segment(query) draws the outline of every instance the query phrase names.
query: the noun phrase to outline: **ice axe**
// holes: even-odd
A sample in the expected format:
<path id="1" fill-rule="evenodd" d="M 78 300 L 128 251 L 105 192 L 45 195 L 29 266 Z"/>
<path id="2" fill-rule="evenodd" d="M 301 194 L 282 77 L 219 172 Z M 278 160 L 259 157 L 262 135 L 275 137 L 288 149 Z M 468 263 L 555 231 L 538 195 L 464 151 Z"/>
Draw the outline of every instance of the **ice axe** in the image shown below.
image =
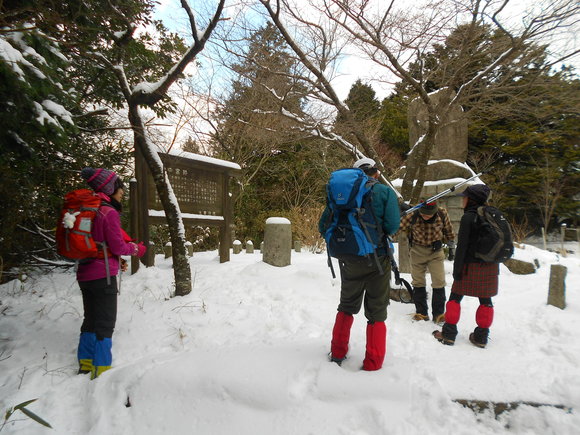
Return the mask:
<path id="1" fill-rule="evenodd" d="M 450 188 L 435 195 L 404 211 L 402 212 L 402 216 L 410 214 L 424 206 L 426 204 L 434 201 L 453 192 L 458 188 L 472 180 L 480 176 L 484 173 L 481 172 L 455 185 Z"/>
<path id="2" fill-rule="evenodd" d="M 398 286 L 404 285 L 410 296 L 410 299 L 404 300 L 402 296 L 403 293 L 400 293 L 400 302 L 405 303 L 413 303 L 413 289 L 411 285 L 404 279 L 400 277 L 400 273 L 394 256 L 394 248 L 393 244 L 391 240 L 388 236 L 385 236 L 385 243 L 387 254 L 389 258 L 392 270 L 394 274 L 395 278 L 395 284 Z"/>

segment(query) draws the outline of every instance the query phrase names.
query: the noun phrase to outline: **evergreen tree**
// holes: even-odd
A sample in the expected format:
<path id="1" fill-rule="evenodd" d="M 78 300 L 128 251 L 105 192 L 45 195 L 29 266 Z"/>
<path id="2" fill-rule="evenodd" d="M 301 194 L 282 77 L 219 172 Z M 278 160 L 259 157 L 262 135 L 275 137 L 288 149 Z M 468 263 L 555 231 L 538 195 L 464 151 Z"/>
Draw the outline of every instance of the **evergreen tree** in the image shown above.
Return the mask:
<path id="1" fill-rule="evenodd" d="M 580 99 L 578 91 L 578 81 L 573 71 L 567 68 L 555 73 L 546 68 L 546 47 L 527 44 L 521 55 L 510 64 L 496 69 L 493 75 L 477 83 L 470 93 L 470 99 L 462 101 L 462 107 L 469 118 L 469 161 L 479 170 L 489 170 L 483 178 L 494 190 L 494 202 L 506 210 L 511 219 L 519 220 L 528 219 L 534 227 L 548 226 L 555 216 L 575 219 L 580 204 L 572 198 L 579 193 L 577 175 L 578 148 L 578 118 L 580 111 Z M 433 50 L 414 63 L 410 70 L 415 79 L 424 82 L 427 92 L 433 92 L 445 86 L 457 90 L 479 73 L 495 54 L 503 52 L 510 43 L 501 32 L 492 32 L 489 26 L 461 25 L 446 38 L 445 44 L 434 45 Z M 416 98 L 413 88 L 402 81 L 395 87 L 398 98 Z"/>
<path id="2" fill-rule="evenodd" d="M 113 168 L 122 175 L 128 174 L 131 148 L 122 132 L 116 131 L 112 119 L 107 114 L 107 108 L 118 109 L 123 107 L 123 94 L 114 85 L 114 76 L 106 73 L 92 57 L 97 50 L 120 54 L 119 46 L 130 44 L 129 57 L 139 60 L 128 75 L 136 80 L 146 77 L 160 77 L 164 61 L 172 60 L 183 46 L 182 42 L 157 24 L 160 43 L 167 57 L 153 63 L 151 55 L 153 38 L 144 32 L 136 42 L 124 42 L 122 30 L 128 26 L 120 12 L 130 12 L 143 23 L 151 23 L 148 17 L 154 3 L 148 0 L 127 0 L 115 5 L 94 0 L 83 1 L 23 0 L 0 3 L 0 45 L 0 103 L 3 115 L 0 119 L 0 168 L 5 176 L 0 183 L 0 191 L 5 199 L 0 215 L 3 224 L 0 230 L 0 254 L 6 268 L 36 262 L 35 258 L 49 258 L 55 253 L 51 239 L 64 192 L 83 184 L 77 172 L 84 166 Z M 168 103 L 160 111 L 172 108 Z"/>
<path id="3" fill-rule="evenodd" d="M 376 98 L 376 94 L 372 87 L 358 79 L 351 87 L 347 99 L 344 101 L 350 111 L 352 120 L 361 126 L 366 136 L 370 139 L 377 154 L 384 166 L 388 179 L 401 165 L 404 154 L 408 149 L 408 133 L 406 111 L 407 99 L 393 95 L 384 99 L 381 104 Z M 348 132 L 352 130 L 345 117 L 339 114 L 336 119 L 335 126 L 335 131 L 352 142 L 357 139 Z"/>
<path id="4" fill-rule="evenodd" d="M 218 113 L 218 128 L 213 137 L 213 147 L 219 157 L 234 161 L 241 165 L 243 172 L 234 211 L 237 235 L 257 241 L 262 237 L 265 219 L 273 214 L 285 216 L 292 209 L 322 202 L 324 189 L 326 146 L 311 140 L 305 141 L 297 129 L 299 123 L 281 114 L 283 110 L 302 117 L 302 98 L 305 92 L 305 86 L 292 78 L 293 63 L 287 53 L 287 46 L 275 27 L 268 24 L 250 36 L 247 50 L 241 55 L 241 61 L 230 68 L 238 75 L 233 82 L 231 93 Z"/>
<path id="5" fill-rule="evenodd" d="M 408 127 L 407 114 L 409 98 L 399 94 L 393 93 L 382 101 L 378 117 L 380 124 L 380 136 L 381 142 L 385 143 L 402 158 L 409 149 Z"/>
<path id="6" fill-rule="evenodd" d="M 344 102 L 348 107 L 356 121 L 363 122 L 376 117 L 380 107 L 380 103 L 376 98 L 376 94 L 372 87 L 367 84 L 363 84 L 361 80 L 357 79 L 353 85 L 352 85 L 347 98 Z M 337 123 L 341 122 L 344 118 L 339 115 L 337 118 Z"/>
<path id="7" fill-rule="evenodd" d="M 489 176 L 504 206 L 513 218 L 523 220 L 524 216 L 533 223 L 535 227 L 543 226 L 547 229 L 554 224 L 554 218 L 569 219 L 577 226 L 580 209 L 580 202 L 576 199 L 580 192 L 580 177 L 579 173 L 580 149 L 578 145 L 580 138 L 580 82 L 568 67 L 554 74 L 533 78 L 535 85 L 528 88 L 525 110 L 517 110 L 507 117 L 502 111 L 495 115 L 490 113 L 484 118 L 476 118 L 470 126 L 469 131 L 471 158 L 493 153 L 494 161 Z M 505 168 L 509 168 L 509 177 L 502 179 L 501 174 L 506 173 Z"/>

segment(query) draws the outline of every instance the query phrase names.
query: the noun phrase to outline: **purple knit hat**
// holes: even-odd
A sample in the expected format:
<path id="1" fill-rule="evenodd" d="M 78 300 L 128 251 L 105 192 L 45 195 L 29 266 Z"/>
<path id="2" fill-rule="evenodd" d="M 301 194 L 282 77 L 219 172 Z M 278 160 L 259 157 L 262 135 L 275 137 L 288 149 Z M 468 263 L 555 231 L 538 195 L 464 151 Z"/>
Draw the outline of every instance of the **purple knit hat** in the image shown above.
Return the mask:
<path id="1" fill-rule="evenodd" d="M 106 169 L 98 168 L 97 169 L 88 167 L 81 170 L 81 176 L 86 180 L 88 185 L 96 192 L 101 192 L 109 196 L 115 192 L 116 188 L 116 183 L 119 178 L 115 172 Z"/>

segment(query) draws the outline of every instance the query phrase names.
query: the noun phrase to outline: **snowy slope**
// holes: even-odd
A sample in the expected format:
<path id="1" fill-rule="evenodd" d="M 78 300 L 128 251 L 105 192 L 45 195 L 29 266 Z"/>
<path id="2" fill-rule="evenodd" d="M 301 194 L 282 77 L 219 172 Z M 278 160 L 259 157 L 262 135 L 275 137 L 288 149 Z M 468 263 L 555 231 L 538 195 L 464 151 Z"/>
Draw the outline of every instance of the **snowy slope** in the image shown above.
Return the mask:
<path id="1" fill-rule="evenodd" d="M 530 246 L 516 251 L 516 258 L 540 261 L 537 274 L 516 277 L 501 265 L 500 294 L 495 299 L 495 319 L 487 349 L 474 348 L 466 338 L 475 326 L 476 298 L 464 298 L 458 338 L 454 347 L 442 346 L 430 336 L 435 327 L 431 322 L 411 323 L 412 306 L 394 302 L 389 306 L 387 356 L 383 369 L 377 372 L 360 372 L 364 352 L 365 318 L 357 314 L 352 332 L 349 359 L 340 367 L 326 360 L 339 293 L 340 281 L 332 280 L 324 255 L 292 252 L 292 266 L 277 269 L 262 262 L 260 253 L 232 255 L 232 261 L 220 265 L 217 252 L 195 254 L 191 261 L 195 289 L 187 297 L 169 298 L 173 276 L 169 261 L 157 256 L 157 266 L 122 278 L 117 327 L 113 338 L 114 368 L 94 381 L 76 374 L 76 348 L 82 316 L 81 296 L 72 272 L 27 278 L 0 286 L 0 412 L 28 399 L 39 398 L 27 407 L 49 422 L 55 430 L 44 428 L 17 411 L 1 431 L 7 434 L 336 434 L 578 434 L 580 423 L 580 257 L 565 258 Z M 522 401 L 561 405 L 572 410 L 543 407 L 522 406 L 495 419 L 490 413 L 477 415 L 451 399 L 476 399 L 500 402 Z M 566 311 L 546 305 L 550 263 L 568 266 Z M 452 263 L 446 262 L 449 288 Z"/>

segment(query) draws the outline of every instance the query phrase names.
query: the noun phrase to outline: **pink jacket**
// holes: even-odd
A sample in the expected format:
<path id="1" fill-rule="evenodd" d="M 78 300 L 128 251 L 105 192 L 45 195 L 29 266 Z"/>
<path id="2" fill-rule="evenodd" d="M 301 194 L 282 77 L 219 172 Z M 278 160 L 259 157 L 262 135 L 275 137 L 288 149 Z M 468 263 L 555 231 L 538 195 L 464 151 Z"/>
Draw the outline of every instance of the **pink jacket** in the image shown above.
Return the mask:
<path id="1" fill-rule="evenodd" d="M 119 256 L 124 255 L 135 255 L 138 250 L 138 246 L 134 243 L 124 241 L 121 231 L 120 216 L 119 212 L 112 207 L 106 206 L 101 206 L 94 220 L 92 232 L 93 238 L 96 242 L 105 242 L 107 247 L 107 251 L 114 255 L 108 258 L 110 276 L 117 276 L 119 268 Z M 89 281 L 106 278 L 107 274 L 105 263 L 106 259 L 95 259 L 79 265 L 77 272 L 77 281 Z M 109 201 L 108 197 L 102 193 L 98 193 L 105 201 Z"/>

